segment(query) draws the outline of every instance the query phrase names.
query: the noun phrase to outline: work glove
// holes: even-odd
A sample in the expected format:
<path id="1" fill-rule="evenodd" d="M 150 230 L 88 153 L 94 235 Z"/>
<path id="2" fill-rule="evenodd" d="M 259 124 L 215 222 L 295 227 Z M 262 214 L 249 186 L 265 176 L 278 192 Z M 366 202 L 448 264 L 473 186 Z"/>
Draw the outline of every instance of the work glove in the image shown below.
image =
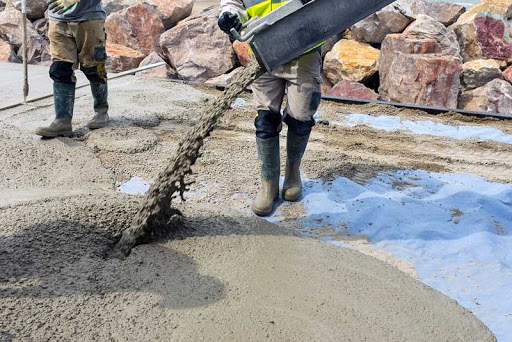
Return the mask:
<path id="1" fill-rule="evenodd" d="M 48 0 L 49 7 L 48 5 L 49 12 L 50 11 L 51 11 L 55 13 L 62 14 L 68 11 L 72 7 L 76 4 L 80 2 L 82 0 Z"/>
<path id="2" fill-rule="evenodd" d="M 236 14 L 228 12 L 223 12 L 219 18 L 218 22 L 218 26 L 219 26 L 221 30 L 230 35 L 231 35 L 230 29 L 235 28 L 239 32 L 242 28 L 242 23 L 241 23 L 239 18 Z"/>

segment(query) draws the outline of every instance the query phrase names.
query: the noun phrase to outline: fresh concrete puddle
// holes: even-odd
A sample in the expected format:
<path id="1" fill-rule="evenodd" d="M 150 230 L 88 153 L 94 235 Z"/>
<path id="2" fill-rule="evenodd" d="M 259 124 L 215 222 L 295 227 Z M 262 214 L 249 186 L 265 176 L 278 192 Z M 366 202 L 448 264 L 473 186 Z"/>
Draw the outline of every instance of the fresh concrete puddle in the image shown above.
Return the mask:
<path id="1" fill-rule="evenodd" d="M 419 280 L 445 294 L 473 312 L 497 335 L 499 341 L 512 341 L 512 251 L 512 185 L 493 183 L 472 175 L 403 170 L 397 172 L 383 173 L 361 185 L 341 176 L 328 183 L 321 180 L 306 180 L 303 200 L 299 203 L 283 203 L 269 220 L 275 222 L 289 220 L 290 207 L 301 205 L 299 221 L 301 233 L 344 247 L 350 247 L 348 242 L 354 239 L 366 239 L 376 249 L 391 254 L 397 259 L 412 265 L 416 270 Z"/>
<path id="2" fill-rule="evenodd" d="M 359 114 L 355 113 L 344 116 L 344 120 L 332 122 L 332 124 L 347 127 L 353 127 L 359 125 L 366 125 L 379 130 L 392 131 L 402 131 L 413 134 L 428 135 L 453 138 L 458 140 L 469 139 L 475 139 L 479 141 L 493 141 L 503 143 L 512 144 L 512 135 L 506 133 L 498 129 L 484 126 L 455 126 L 428 120 L 416 121 L 406 120 L 398 116 L 374 116 L 366 114 Z"/>

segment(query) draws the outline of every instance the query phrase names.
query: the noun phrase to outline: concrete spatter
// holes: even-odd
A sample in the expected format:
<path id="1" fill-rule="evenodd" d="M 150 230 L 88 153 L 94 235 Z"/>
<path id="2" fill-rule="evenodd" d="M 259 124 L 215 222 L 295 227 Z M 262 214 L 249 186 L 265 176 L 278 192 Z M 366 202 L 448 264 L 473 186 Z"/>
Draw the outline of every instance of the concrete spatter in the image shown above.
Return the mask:
<path id="1" fill-rule="evenodd" d="M 0 331 L 17 340 L 80 340 L 195 341 L 199 339 L 231 341 L 290 341 L 294 340 L 309 341 L 369 340 L 374 341 L 494 341 L 492 334 L 473 316 L 454 302 L 393 268 L 356 252 L 328 245 L 316 240 L 291 236 L 290 232 L 263 220 L 227 210 L 220 214 L 217 206 L 183 206 L 188 238 L 137 247 L 126 261 L 104 258 L 119 233 L 128 226 L 140 203 L 132 197 L 117 195 L 81 197 L 19 205 L 1 209 L 0 304 L 2 315 Z"/>

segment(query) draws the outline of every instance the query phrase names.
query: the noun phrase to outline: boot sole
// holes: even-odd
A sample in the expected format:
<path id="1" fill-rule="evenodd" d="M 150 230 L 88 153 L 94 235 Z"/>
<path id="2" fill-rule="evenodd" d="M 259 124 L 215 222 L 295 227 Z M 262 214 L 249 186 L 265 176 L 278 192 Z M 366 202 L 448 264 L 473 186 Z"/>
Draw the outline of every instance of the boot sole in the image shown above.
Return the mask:
<path id="1" fill-rule="evenodd" d="M 45 138 L 49 138 L 64 137 L 70 137 L 72 136 L 72 132 L 67 132 L 49 133 L 40 131 L 36 131 L 35 134 Z"/>
<path id="2" fill-rule="evenodd" d="M 108 126 L 108 123 L 104 123 L 106 124 L 88 124 L 87 127 L 92 130 L 104 128 L 104 127 Z"/>

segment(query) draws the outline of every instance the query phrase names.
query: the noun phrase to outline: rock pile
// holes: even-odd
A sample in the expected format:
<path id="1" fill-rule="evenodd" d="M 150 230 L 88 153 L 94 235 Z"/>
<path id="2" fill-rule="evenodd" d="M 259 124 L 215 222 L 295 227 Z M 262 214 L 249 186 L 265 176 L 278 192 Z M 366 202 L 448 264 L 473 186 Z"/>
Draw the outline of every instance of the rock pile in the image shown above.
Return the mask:
<path id="1" fill-rule="evenodd" d="M 355 24 L 341 36 L 331 38 L 324 46 L 323 91 L 332 95 L 365 99 L 378 99 L 403 103 L 487 111 L 510 114 L 512 109 L 508 100 L 512 89 L 512 0 L 485 0 L 467 10 L 463 6 L 447 2 L 433 2 L 429 0 L 399 0 Z M 106 27 L 108 38 L 108 71 L 117 72 L 162 61 L 167 62 L 168 66 L 139 74 L 145 76 L 171 78 L 225 85 L 240 71 L 239 67 L 249 65 L 251 52 L 246 43 L 233 42 L 216 27 L 218 9 L 213 7 L 191 16 L 195 0 L 102 0 L 108 14 Z M 0 61 L 19 62 L 20 30 L 19 0 L 0 0 Z M 30 0 L 29 7 L 31 24 L 29 28 L 30 63 L 48 63 L 50 56 L 46 37 L 47 23 L 45 16 L 46 0 Z"/>

